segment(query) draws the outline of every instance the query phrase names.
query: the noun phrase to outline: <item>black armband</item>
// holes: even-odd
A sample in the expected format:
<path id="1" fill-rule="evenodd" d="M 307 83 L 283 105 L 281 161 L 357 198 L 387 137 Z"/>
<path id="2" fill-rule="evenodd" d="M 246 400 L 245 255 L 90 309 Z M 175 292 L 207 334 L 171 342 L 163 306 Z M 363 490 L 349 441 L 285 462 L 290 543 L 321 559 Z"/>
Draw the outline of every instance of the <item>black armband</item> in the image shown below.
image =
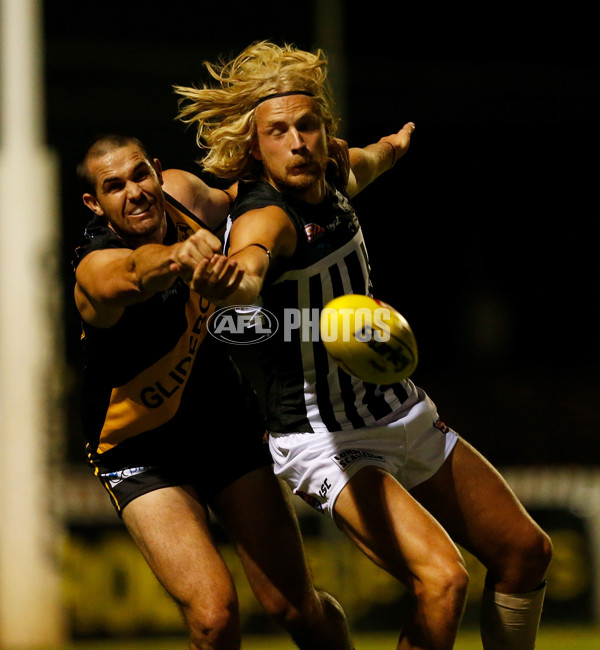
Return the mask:
<path id="1" fill-rule="evenodd" d="M 259 243 L 253 243 L 248 246 L 254 246 L 258 247 L 263 250 L 264 250 L 268 257 L 269 261 L 270 264 L 271 262 L 271 251 L 265 246 Z"/>
<path id="2" fill-rule="evenodd" d="M 396 160 L 396 150 L 393 144 L 388 141 L 380 141 L 380 143 L 386 144 L 392 147 L 392 153 L 393 157 L 392 158 L 392 163 L 390 167 L 390 169 L 394 167 Z"/>

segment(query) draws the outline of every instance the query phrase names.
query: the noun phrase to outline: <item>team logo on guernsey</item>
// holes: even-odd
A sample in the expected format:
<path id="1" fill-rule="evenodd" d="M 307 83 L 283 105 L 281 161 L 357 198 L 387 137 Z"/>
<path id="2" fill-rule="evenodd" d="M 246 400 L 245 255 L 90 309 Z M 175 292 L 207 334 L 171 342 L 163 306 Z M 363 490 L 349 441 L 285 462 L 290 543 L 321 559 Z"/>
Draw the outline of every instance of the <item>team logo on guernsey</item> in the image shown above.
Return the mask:
<path id="1" fill-rule="evenodd" d="M 261 307 L 253 305 L 235 305 L 216 310 L 207 321 L 207 329 L 210 335 L 223 342 L 238 345 L 246 345 L 260 343 L 274 336 L 279 327 L 278 319 L 269 311 Z"/>
<path id="2" fill-rule="evenodd" d="M 324 228 L 317 224 L 312 223 L 304 225 L 304 228 L 308 242 L 312 241 L 316 237 L 320 235 L 325 232 L 326 232 Z"/>
<path id="3" fill-rule="evenodd" d="M 178 241 L 184 241 L 190 237 L 194 232 L 192 228 L 188 224 L 181 222 L 176 223 L 177 233 L 177 237 Z"/>
<path id="4" fill-rule="evenodd" d="M 440 419 L 438 419 L 434 424 L 433 426 L 438 429 L 444 434 L 447 434 L 451 429 Z"/>

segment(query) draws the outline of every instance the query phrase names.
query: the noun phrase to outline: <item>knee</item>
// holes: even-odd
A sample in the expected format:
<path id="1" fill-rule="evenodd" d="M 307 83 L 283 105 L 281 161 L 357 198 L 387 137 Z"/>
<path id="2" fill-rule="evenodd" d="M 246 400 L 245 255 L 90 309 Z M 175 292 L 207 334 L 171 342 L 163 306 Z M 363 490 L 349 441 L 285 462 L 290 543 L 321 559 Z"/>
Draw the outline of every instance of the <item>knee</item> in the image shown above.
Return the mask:
<path id="1" fill-rule="evenodd" d="M 541 582 L 545 575 L 551 560 L 553 551 L 551 539 L 543 530 L 536 526 L 532 526 L 525 534 L 518 535 L 514 537 L 515 550 L 513 555 L 515 564 L 522 575 L 529 575 Z"/>
<path id="2" fill-rule="evenodd" d="M 341 606 L 335 598 L 326 592 L 316 589 L 311 589 L 300 598 L 291 601 L 286 599 L 272 601 L 268 609 L 269 613 L 279 625 L 286 629 L 298 647 L 316 650 L 347 650 L 352 647 L 347 619 Z"/>
<path id="3" fill-rule="evenodd" d="M 541 582 L 545 576 L 553 554 L 553 546 L 550 538 L 544 531 L 537 527 L 535 528 L 528 537 L 522 540 L 520 549 L 522 556 L 523 571 L 532 574 L 532 577 Z"/>
<path id="4" fill-rule="evenodd" d="M 469 581 L 469 575 L 463 559 L 461 557 L 460 561 L 453 562 L 446 567 L 445 570 L 441 571 L 438 578 L 438 589 L 449 598 L 454 601 L 461 604 L 462 611 L 462 605 L 466 599 Z"/>
<path id="5" fill-rule="evenodd" d="M 444 607 L 444 611 L 455 611 L 458 615 L 462 612 L 466 598 L 469 581 L 469 576 L 463 558 L 450 561 L 438 561 L 421 581 L 415 595 L 420 598 L 437 601 L 440 607 Z"/>
<path id="6" fill-rule="evenodd" d="M 334 625 L 336 629 L 342 629 L 346 630 L 348 625 L 346 615 L 341 605 L 336 598 L 327 592 L 319 589 L 317 589 L 317 595 L 319 602 L 319 611 L 323 619 L 331 625 Z"/>
<path id="7" fill-rule="evenodd" d="M 553 548 L 550 537 L 540 528 L 536 525 L 530 525 L 526 530 L 511 535 L 511 540 L 499 555 L 499 562 L 492 562 L 488 568 L 489 572 L 486 582 L 497 590 L 507 593 L 523 593 L 535 590 L 545 578 L 547 570 L 552 558 Z"/>
<path id="8" fill-rule="evenodd" d="M 286 629 L 302 628 L 306 623 L 315 619 L 319 614 L 319 607 L 318 598 L 311 593 L 295 594 L 292 598 L 287 594 L 278 592 L 277 594 L 271 594 L 269 598 L 262 598 L 261 601 L 264 609 L 271 618 Z"/>
<path id="9" fill-rule="evenodd" d="M 208 604 L 204 602 L 201 606 L 196 606 L 192 603 L 180 606 L 189 630 L 192 648 L 200 650 L 221 650 L 239 647 L 240 643 L 240 627 L 237 603 L 233 602 Z"/>
<path id="10" fill-rule="evenodd" d="M 263 602 L 263 606 L 269 615 L 279 624 L 289 631 L 293 632 L 317 628 L 324 622 L 328 621 L 332 624 L 336 621 L 345 620 L 345 615 L 341 606 L 329 593 L 313 588 L 301 594 L 297 594 L 292 598 L 285 597 L 282 593 Z"/>

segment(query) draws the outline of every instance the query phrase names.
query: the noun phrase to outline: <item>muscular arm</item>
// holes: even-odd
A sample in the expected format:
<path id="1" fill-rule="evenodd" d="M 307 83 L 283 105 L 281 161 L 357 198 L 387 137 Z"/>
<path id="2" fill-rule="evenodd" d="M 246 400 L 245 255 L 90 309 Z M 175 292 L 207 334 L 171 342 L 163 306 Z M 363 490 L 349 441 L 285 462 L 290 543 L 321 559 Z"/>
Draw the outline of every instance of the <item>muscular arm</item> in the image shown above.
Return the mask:
<path id="1" fill-rule="evenodd" d="M 348 193 L 350 197 L 355 196 L 380 175 L 391 168 L 398 159 L 405 155 L 408 150 L 412 133 L 415 127 L 414 123 L 409 122 L 397 133 L 382 138 L 376 143 L 370 144 L 363 148 L 353 148 L 349 149 L 350 173 L 347 188 Z"/>
<path id="2" fill-rule="evenodd" d="M 276 265 L 279 259 L 291 256 L 296 248 L 297 240 L 296 232 L 290 219 L 283 210 L 275 206 L 269 206 L 264 208 L 249 211 L 235 220 L 230 231 L 230 240 L 229 257 L 236 262 L 243 275 L 235 291 L 223 298 L 208 295 L 204 284 L 214 272 L 219 272 L 219 266 L 215 265 L 214 270 L 207 268 L 199 269 L 192 282 L 192 286 L 218 304 L 222 305 L 253 304 L 261 292 L 265 277 L 270 265 Z"/>
<path id="3" fill-rule="evenodd" d="M 156 293 L 168 289 L 179 276 L 189 279 L 198 268 L 215 259 L 215 255 L 220 249 L 220 241 L 206 230 L 200 230 L 185 241 L 169 246 L 157 244 L 147 244 L 135 249 L 107 249 L 92 251 L 79 264 L 76 271 L 75 302 L 83 320 L 97 327 L 112 327 L 120 318 L 127 306 L 146 300 Z"/>
<path id="4" fill-rule="evenodd" d="M 210 187 L 203 180 L 191 173 L 177 169 L 171 169 L 163 171 L 163 189 L 200 219 L 213 232 L 218 236 L 222 233 L 231 204 L 237 193 L 237 184 L 225 190 Z"/>

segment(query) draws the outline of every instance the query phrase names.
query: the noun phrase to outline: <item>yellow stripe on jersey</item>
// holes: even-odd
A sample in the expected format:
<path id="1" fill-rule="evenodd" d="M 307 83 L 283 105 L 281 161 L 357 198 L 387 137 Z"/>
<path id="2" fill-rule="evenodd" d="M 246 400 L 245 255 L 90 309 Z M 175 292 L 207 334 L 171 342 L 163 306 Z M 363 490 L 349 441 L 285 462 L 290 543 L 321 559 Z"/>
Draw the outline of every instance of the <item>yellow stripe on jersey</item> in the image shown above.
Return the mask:
<path id="1" fill-rule="evenodd" d="M 166 423 L 175 415 L 179 407 L 182 395 L 199 348 L 207 333 L 206 322 L 214 310 L 214 305 L 194 292 L 190 292 L 190 299 L 186 305 L 187 329 L 170 352 L 129 382 L 112 390 L 109 404 L 97 451 L 103 453 L 113 448 L 122 441 Z"/>
<path id="2" fill-rule="evenodd" d="M 186 305 L 187 328 L 173 349 L 167 354 L 126 384 L 113 389 L 99 441 L 97 453 L 103 453 L 115 447 L 122 441 L 166 423 L 176 414 L 199 347 L 206 335 L 206 321 L 214 310 L 214 305 L 194 292 L 190 292 L 190 297 Z M 194 215 L 186 211 L 185 206 L 173 205 L 171 197 L 166 196 L 166 209 L 176 228 L 178 241 L 183 241 L 204 226 Z"/>
<path id="3" fill-rule="evenodd" d="M 175 224 L 177 232 L 177 237 L 178 241 L 183 241 L 202 228 L 207 228 L 201 222 L 190 213 L 187 213 L 169 201 L 170 197 L 166 197 L 167 199 L 165 206 L 167 212 Z"/>

